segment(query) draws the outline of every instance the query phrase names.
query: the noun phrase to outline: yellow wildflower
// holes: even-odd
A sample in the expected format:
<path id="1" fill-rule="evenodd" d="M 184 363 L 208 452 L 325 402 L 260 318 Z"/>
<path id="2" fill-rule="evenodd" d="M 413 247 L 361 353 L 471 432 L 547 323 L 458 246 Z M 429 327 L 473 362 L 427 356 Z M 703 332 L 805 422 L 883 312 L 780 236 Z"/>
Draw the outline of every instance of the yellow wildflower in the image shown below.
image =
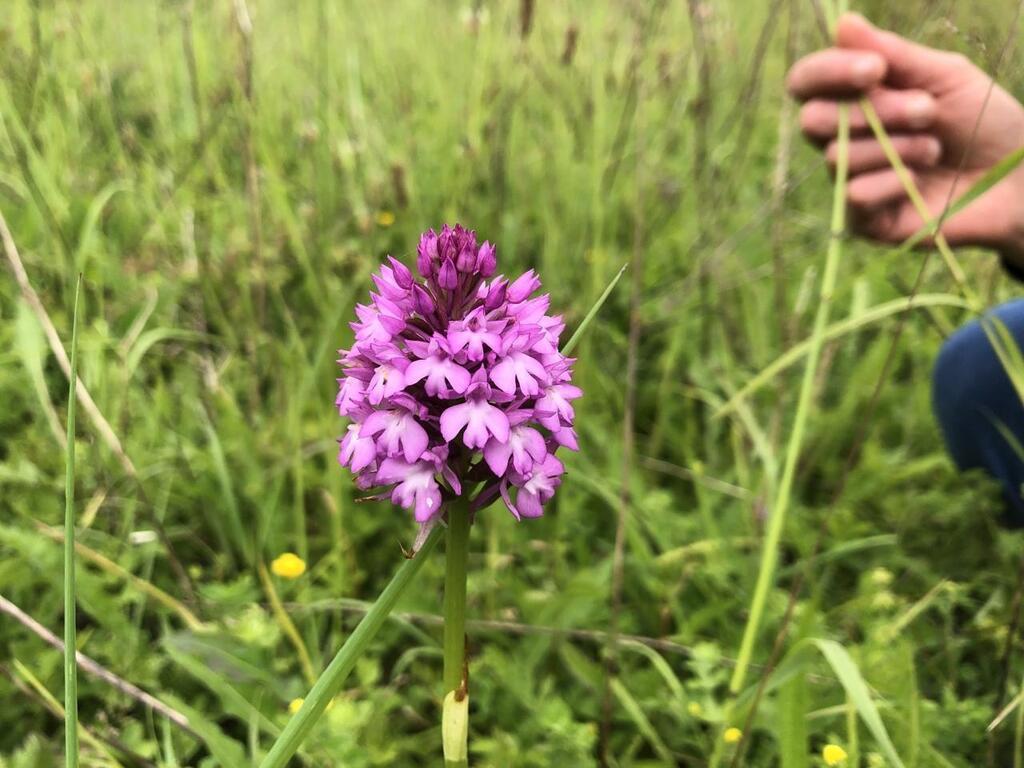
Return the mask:
<path id="1" fill-rule="evenodd" d="M 271 571 L 277 576 L 287 579 L 298 579 L 306 570 L 306 563 L 297 555 L 287 551 L 272 561 L 271 566 Z"/>
<path id="2" fill-rule="evenodd" d="M 889 586 L 893 580 L 893 573 L 889 570 L 883 567 L 877 567 L 870 572 L 870 579 L 876 586 L 883 587 Z"/>
<path id="3" fill-rule="evenodd" d="M 300 710 L 304 702 L 304 698 L 295 698 L 289 703 L 288 708 L 289 713 L 294 715 Z"/>
<path id="4" fill-rule="evenodd" d="M 737 743 L 741 740 L 743 735 L 741 729 L 734 727 L 730 727 L 724 732 L 723 737 L 726 744 L 733 744 Z"/>
<path id="5" fill-rule="evenodd" d="M 872 608 L 882 611 L 886 611 L 896 607 L 896 598 L 893 593 L 887 590 L 883 590 L 875 593 L 871 601 Z"/>
<path id="6" fill-rule="evenodd" d="M 823 749 L 822 754 L 823 760 L 828 767 L 839 766 L 845 763 L 848 757 L 846 752 L 841 746 L 834 744 L 827 744 Z"/>
<path id="7" fill-rule="evenodd" d="M 395 215 L 392 211 L 382 210 L 376 213 L 375 220 L 378 226 L 385 228 L 392 226 L 395 222 Z"/>
<path id="8" fill-rule="evenodd" d="M 688 713 L 694 718 L 701 717 L 703 713 L 703 709 L 700 703 L 692 701 L 688 704 L 687 709 Z"/>

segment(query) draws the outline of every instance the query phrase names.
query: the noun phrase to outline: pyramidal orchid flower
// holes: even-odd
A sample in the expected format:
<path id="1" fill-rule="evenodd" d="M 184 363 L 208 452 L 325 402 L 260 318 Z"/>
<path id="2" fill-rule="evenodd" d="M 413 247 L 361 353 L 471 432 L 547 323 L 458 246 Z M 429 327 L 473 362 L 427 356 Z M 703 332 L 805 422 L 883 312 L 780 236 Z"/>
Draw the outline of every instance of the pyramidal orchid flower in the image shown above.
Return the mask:
<path id="1" fill-rule="evenodd" d="M 559 340 L 565 326 L 560 316 L 549 314 L 550 301 L 533 270 L 512 280 L 497 274 L 497 249 L 489 243 L 478 244 L 475 233 L 457 225 L 422 234 L 416 256 L 418 279 L 406 265 L 390 257 L 374 276 L 369 303 L 356 305 L 352 347 L 341 351 L 336 408 L 349 422 L 339 444 L 338 461 L 355 473 L 355 486 L 371 498 L 388 499 L 410 511 L 421 526 L 412 551 L 307 694 L 289 707 L 291 718 L 262 761 L 261 768 L 285 768 L 341 686 L 442 537 L 445 541 L 442 746 L 446 768 L 467 768 L 470 687 L 466 629 L 468 551 L 473 515 L 500 498 L 517 520 L 540 517 L 562 481 L 566 469 L 556 454 L 560 448 L 577 451 L 573 404 L 583 393 L 571 383 L 573 360 L 562 354 L 576 343 L 622 275 L 621 269 L 563 347 Z M 296 573 L 305 565 L 278 559 L 274 573 L 288 567 Z"/>
<path id="2" fill-rule="evenodd" d="M 572 360 L 558 353 L 559 337 L 564 327 L 561 317 L 548 315 L 549 296 L 537 295 L 542 283 L 532 269 L 512 281 L 496 273 L 497 251 L 489 241 L 479 245 L 474 231 L 445 225 L 438 234 L 433 229 L 421 235 L 415 263 L 421 279 L 394 257 L 374 275 L 370 303 L 357 305 L 353 345 L 340 353 L 341 374 L 336 406 L 352 422 L 340 443 L 339 461 L 357 475 L 357 484 L 412 511 L 417 522 L 427 524 L 442 516 L 447 502 L 472 492 L 471 509 L 500 496 L 516 519 L 540 516 L 565 470 L 555 454 L 559 448 L 577 449 L 572 402 L 583 393 L 571 383 Z"/>
<path id="3" fill-rule="evenodd" d="M 421 278 L 393 257 L 374 275 L 370 303 L 357 305 L 353 346 L 340 352 L 342 371 L 335 405 L 351 422 L 339 446 L 339 462 L 356 474 L 356 487 L 410 510 L 421 528 L 416 547 L 426 546 L 438 522 L 446 524 L 443 743 L 446 767 L 464 768 L 466 762 L 469 683 L 465 655 L 465 616 L 469 533 L 473 513 L 500 497 L 517 520 L 540 517 L 561 482 L 565 466 L 555 455 L 559 448 L 577 450 L 572 402 L 583 393 L 571 383 L 572 361 L 558 350 L 563 319 L 548 314 L 550 301 L 533 269 L 511 281 L 496 273 L 497 251 L 488 241 L 478 245 L 475 233 L 458 225 L 422 234 L 415 264 Z"/>

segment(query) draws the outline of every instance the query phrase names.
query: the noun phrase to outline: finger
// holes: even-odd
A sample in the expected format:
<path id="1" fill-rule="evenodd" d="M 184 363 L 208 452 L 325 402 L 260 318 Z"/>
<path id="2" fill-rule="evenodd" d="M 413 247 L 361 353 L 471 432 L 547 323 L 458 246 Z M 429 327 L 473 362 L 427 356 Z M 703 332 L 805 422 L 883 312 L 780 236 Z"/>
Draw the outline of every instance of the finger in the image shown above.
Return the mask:
<path id="1" fill-rule="evenodd" d="M 787 87 L 791 95 L 802 100 L 814 97 L 831 96 L 848 96 L 863 92 L 880 84 L 886 72 L 885 60 L 875 52 L 862 52 L 830 48 L 807 55 L 796 62 L 790 70 L 787 79 Z"/>
<path id="2" fill-rule="evenodd" d="M 904 198 L 905 190 L 896 172 L 889 169 L 862 174 L 851 179 L 847 187 L 847 201 L 853 208 L 868 209 L 874 209 Z"/>
<path id="3" fill-rule="evenodd" d="M 910 41 L 894 33 L 879 29 L 858 13 L 846 13 L 839 19 L 836 32 L 837 45 L 842 48 L 876 52 L 885 59 L 887 66 L 887 83 L 908 87 L 926 88 L 943 79 L 945 73 L 971 66 L 965 58 L 957 54 L 930 48 Z"/>
<path id="4" fill-rule="evenodd" d="M 894 150 L 907 166 L 924 168 L 936 165 L 942 153 L 942 147 L 939 139 L 927 134 L 895 135 L 890 137 Z M 888 167 L 890 163 L 880 143 L 871 137 L 850 140 L 848 151 L 848 169 L 851 176 Z M 826 150 L 826 161 L 834 171 L 837 162 L 838 154 L 838 141 L 832 140 Z"/>
<path id="5" fill-rule="evenodd" d="M 908 201 L 893 203 L 876 209 L 851 209 L 850 224 L 852 230 L 858 234 L 881 242 L 895 244 L 901 243 L 918 232 L 924 222 Z M 933 242 L 930 237 L 924 239 L 918 247 L 932 247 Z"/>
<path id="6" fill-rule="evenodd" d="M 883 126 L 889 131 L 923 131 L 934 123 L 937 113 L 937 101 L 929 94 L 920 90 L 895 90 L 879 88 L 869 92 L 868 97 Z M 838 102 L 819 99 L 809 101 L 801 108 L 800 117 L 801 129 L 810 140 L 818 142 L 828 141 L 836 136 L 838 131 Z M 850 104 L 850 129 L 853 134 L 867 133 L 870 129 L 860 105 Z"/>

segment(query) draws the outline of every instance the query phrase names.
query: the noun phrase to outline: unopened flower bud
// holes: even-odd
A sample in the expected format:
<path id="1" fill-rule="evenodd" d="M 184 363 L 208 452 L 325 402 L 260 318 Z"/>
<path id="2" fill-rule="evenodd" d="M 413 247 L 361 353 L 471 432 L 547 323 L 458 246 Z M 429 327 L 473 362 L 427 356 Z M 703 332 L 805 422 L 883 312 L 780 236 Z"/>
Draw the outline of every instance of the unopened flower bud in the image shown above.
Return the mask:
<path id="1" fill-rule="evenodd" d="M 418 284 L 413 284 L 413 293 L 416 312 L 423 316 L 431 316 L 436 310 L 436 305 L 433 299 L 427 290 Z"/>
<path id="2" fill-rule="evenodd" d="M 488 278 L 494 273 L 497 263 L 495 251 L 495 247 L 486 240 L 477 253 L 476 269 L 484 278 Z"/>
<path id="3" fill-rule="evenodd" d="M 514 281 L 508 288 L 508 300 L 512 303 L 518 303 L 523 301 L 540 287 L 540 282 L 533 270 L 531 269 Z"/>
<path id="4" fill-rule="evenodd" d="M 411 271 L 403 264 L 399 261 L 389 256 L 389 260 L 392 268 L 396 283 L 402 288 L 407 290 L 412 286 L 413 278 Z"/>
<path id="5" fill-rule="evenodd" d="M 489 312 L 495 309 L 505 302 L 508 282 L 502 279 L 494 282 L 487 291 L 484 302 L 484 309 Z"/>
<path id="6" fill-rule="evenodd" d="M 443 289 L 452 290 L 458 285 L 458 273 L 454 264 L 451 258 L 445 258 L 438 275 L 438 283 Z"/>
<path id="7" fill-rule="evenodd" d="M 472 273 L 476 270 L 477 256 L 476 249 L 467 242 L 459 252 L 456 261 L 456 266 L 460 273 Z"/>
<path id="8" fill-rule="evenodd" d="M 421 275 L 426 278 L 430 278 L 433 273 L 433 265 L 437 263 L 438 259 L 438 238 L 432 229 L 421 235 L 417 251 L 417 268 Z"/>

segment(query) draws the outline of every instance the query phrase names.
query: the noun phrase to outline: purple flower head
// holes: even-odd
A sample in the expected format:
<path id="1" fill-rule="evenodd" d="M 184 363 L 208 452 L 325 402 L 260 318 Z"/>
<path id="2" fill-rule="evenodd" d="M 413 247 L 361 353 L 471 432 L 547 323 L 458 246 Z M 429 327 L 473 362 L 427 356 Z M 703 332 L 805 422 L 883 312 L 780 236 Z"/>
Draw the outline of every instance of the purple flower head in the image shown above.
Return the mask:
<path id="1" fill-rule="evenodd" d="M 496 248 L 488 242 L 479 245 L 474 231 L 445 225 L 438 234 L 433 229 L 421 235 L 415 264 L 421 279 L 391 256 L 373 277 L 375 288 L 367 305 L 357 305 L 353 347 L 340 353 L 342 370 L 335 407 L 352 421 L 339 445 L 339 462 L 356 474 L 356 486 L 413 511 L 417 522 L 426 523 L 441 515 L 446 501 L 470 493 L 476 509 L 500 495 L 516 518 L 539 517 L 561 481 L 565 466 L 554 454 L 561 448 L 577 450 L 572 401 L 583 393 L 570 383 L 572 361 L 557 350 L 564 325 L 560 317 L 548 315 L 549 296 L 535 296 L 541 282 L 532 270 L 512 281 L 496 273 Z"/>

